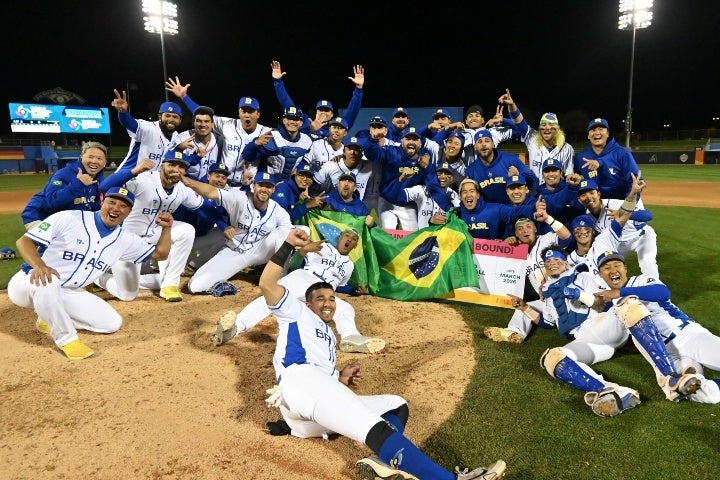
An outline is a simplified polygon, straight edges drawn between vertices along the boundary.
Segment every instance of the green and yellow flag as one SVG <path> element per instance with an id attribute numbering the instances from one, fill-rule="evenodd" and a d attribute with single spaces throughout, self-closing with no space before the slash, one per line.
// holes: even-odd
<path id="1" fill-rule="evenodd" d="M 405 301 L 435 298 L 457 288 L 478 286 L 478 276 L 471 250 L 472 238 L 469 234 L 465 223 L 454 214 L 450 213 L 446 224 L 429 226 L 402 238 L 398 239 L 378 228 L 370 230 L 379 270 L 379 280 L 376 289 L 369 290 L 373 295 Z"/>

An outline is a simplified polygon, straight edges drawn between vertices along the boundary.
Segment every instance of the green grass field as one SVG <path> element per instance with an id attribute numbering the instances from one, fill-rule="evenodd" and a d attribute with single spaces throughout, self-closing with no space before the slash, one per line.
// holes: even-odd
<path id="1" fill-rule="evenodd" d="M 659 478 L 715 478 L 720 470 L 720 412 L 717 405 L 668 402 L 656 384 L 652 370 L 638 353 L 624 353 L 594 367 L 609 379 L 636 389 L 641 393 L 642 404 L 616 418 L 599 418 L 584 404 L 582 393 L 551 378 L 538 364 L 544 349 L 566 343 L 555 331 L 539 330 L 522 345 L 498 344 L 483 337 L 484 326 L 505 326 L 511 314 L 510 310 L 464 305 L 456 305 L 474 334 L 476 368 L 466 392 L 436 392 L 439 398 L 449 395 L 464 395 L 459 408 L 422 447 L 443 465 L 482 465 L 502 457 L 508 464 L 507 480 L 565 479 L 580 480 L 616 479 L 653 480 Z M 658 259 L 662 280 L 671 288 L 674 303 L 713 332 L 720 335 L 720 319 L 717 315 L 720 286 L 720 244 L 713 241 L 718 231 L 718 209 L 649 206 L 655 217 L 651 223 L 658 233 Z M 720 170 L 711 166 L 654 166 L 643 166 L 643 173 L 649 180 L 720 181 Z M 11 246 L 24 231 L 18 214 L 0 215 L 0 246 Z M 5 288 L 7 281 L 22 262 L 18 260 L 0 262 L 0 288 Z M 412 437 L 413 424 L 423 421 L 411 413 L 408 432 Z M 37 180 L 34 189 L 43 185 L 42 176 L 29 175 L 24 177 Z M 0 190 L 5 190 L 8 178 L 19 178 L 0 175 Z M 631 266 L 631 273 L 637 273 L 637 268 Z M 718 373 L 706 371 L 709 377 Z"/>

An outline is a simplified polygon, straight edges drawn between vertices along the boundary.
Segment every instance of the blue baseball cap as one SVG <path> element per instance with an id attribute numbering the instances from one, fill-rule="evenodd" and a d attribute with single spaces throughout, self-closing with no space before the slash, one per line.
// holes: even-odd
<path id="1" fill-rule="evenodd" d="M 450 118 L 449 114 L 444 110 L 442 109 L 438 109 L 437 111 L 433 113 L 432 118 L 435 119 L 443 117 L 447 117 Z"/>
<path id="2" fill-rule="evenodd" d="M 462 131 L 460 130 L 455 130 L 447 137 L 446 141 L 450 138 L 456 138 L 460 140 L 463 147 L 464 147 L 465 141 L 465 137 Z"/>
<path id="3" fill-rule="evenodd" d="M 220 173 L 224 173 L 225 175 L 229 175 L 230 171 L 223 162 L 216 162 L 212 164 L 211 164 L 209 168 L 208 169 L 208 173 L 218 172 Z"/>
<path id="4" fill-rule="evenodd" d="M 267 172 L 259 171 L 255 174 L 254 181 L 256 183 L 268 183 L 273 185 L 274 186 L 276 184 L 275 179 L 273 174 Z"/>
<path id="5" fill-rule="evenodd" d="M 599 268 L 605 263 L 611 260 L 617 260 L 621 261 L 625 264 L 625 260 L 623 255 L 616 251 L 612 251 L 608 250 L 599 255 L 596 263 Z"/>
<path id="6" fill-rule="evenodd" d="M 363 149 L 363 145 L 361 141 L 358 137 L 352 136 L 346 136 L 343 140 L 343 145 L 349 147 L 356 147 L 362 150 Z"/>
<path id="7" fill-rule="evenodd" d="M 395 111 L 393 115 L 393 119 L 394 117 L 403 116 L 409 118 L 409 116 L 408 114 L 403 107 L 398 107 Z"/>
<path id="8" fill-rule="evenodd" d="M 583 214 L 576 217 L 571 221 L 570 228 L 571 232 L 580 227 L 594 228 L 595 224 L 595 221 L 591 215 Z"/>
<path id="9" fill-rule="evenodd" d="M 412 135 L 412 136 L 416 136 L 417 138 L 421 137 L 420 133 L 416 127 L 411 127 L 406 128 L 403 132 L 402 137 L 403 138 L 405 138 Z"/>
<path id="10" fill-rule="evenodd" d="M 347 130 L 348 129 L 348 125 L 347 121 L 343 118 L 338 116 L 339 117 L 335 117 L 330 121 L 328 122 L 328 126 L 337 125 L 342 127 L 346 129 Z"/>
<path id="11" fill-rule="evenodd" d="M 447 171 L 453 173 L 453 170 L 448 162 L 441 162 L 443 163 L 439 163 L 436 167 L 436 171 Z"/>
<path id="12" fill-rule="evenodd" d="M 316 109 L 325 108 L 330 110 L 334 110 L 333 104 L 330 101 L 326 100 L 320 100 L 316 103 L 315 107 Z"/>
<path id="13" fill-rule="evenodd" d="M 369 126 L 374 126 L 372 125 L 384 127 L 387 126 L 387 122 L 384 117 L 378 115 L 373 117 L 372 117 L 369 122 Z"/>
<path id="14" fill-rule="evenodd" d="M 256 110 L 260 110 L 260 106 L 258 100 L 252 97 L 242 97 L 239 101 L 238 107 L 241 108 L 248 108 Z"/>
<path id="15" fill-rule="evenodd" d="M 591 130 L 596 127 L 601 126 L 609 129 L 609 125 L 607 120 L 602 118 L 595 118 L 589 122 L 587 129 L 588 131 Z"/>
<path id="16" fill-rule="evenodd" d="M 307 161 L 301 160 L 295 166 L 295 174 L 299 174 L 306 175 L 313 177 L 314 175 L 314 171 L 311 165 Z"/>
<path id="17" fill-rule="evenodd" d="M 543 162 L 543 163 L 540 170 L 544 172 L 547 169 L 555 169 L 562 170 L 561 165 L 562 167 L 561 162 L 556 159 L 552 158 L 549 158 Z"/>
<path id="18" fill-rule="evenodd" d="M 598 186 L 595 180 L 589 179 L 583 179 L 580 183 L 578 189 L 578 194 L 585 192 L 583 191 L 592 190 L 599 190 Z"/>
<path id="19" fill-rule="evenodd" d="M 183 163 L 186 167 L 191 164 L 191 160 L 189 156 L 184 154 L 183 152 L 178 150 L 173 149 L 167 152 L 166 152 L 163 158 L 162 162 L 170 162 Z"/>
<path id="20" fill-rule="evenodd" d="M 507 177 L 506 183 L 506 187 L 509 187 L 515 185 L 526 185 L 526 181 L 525 181 L 524 177 L 518 175 L 515 175 Z"/>
<path id="21" fill-rule="evenodd" d="M 290 106 L 290 107 L 285 108 L 283 112 L 283 117 L 289 118 L 292 117 L 296 119 L 302 119 L 303 114 L 302 110 L 294 106 Z"/>
<path id="22" fill-rule="evenodd" d="M 105 192 L 104 197 L 112 197 L 120 199 L 124 201 L 132 207 L 134 205 L 135 197 L 133 193 L 122 187 L 111 187 Z"/>
<path id="23" fill-rule="evenodd" d="M 163 113 L 167 113 L 176 114 L 182 116 L 182 111 L 181 107 L 177 104 L 173 102 L 163 102 L 160 106 L 158 113 L 162 114 Z"/>
<path id="24" fill-rule="evenodd" d="M 490 131 L 489 130 L 485 128 L 481 128 L 475 133 L 474 138 L 474 142 L 476 142 L 481 138 L 488 138 L 494 141 Z"/>
<path id="25" fill-rule="evenodd" d="M 338 181 L 345 180 L 350 180 L 356 183 L 356 175 L 350 172 L 345 172 L 339 177 Z"/>

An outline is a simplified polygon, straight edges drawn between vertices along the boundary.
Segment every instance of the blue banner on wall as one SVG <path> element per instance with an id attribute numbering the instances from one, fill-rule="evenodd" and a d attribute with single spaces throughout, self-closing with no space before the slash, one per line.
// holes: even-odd
<path id="1" fill-rule="evenodd" d="M 110 134 L 110 125 L 108 108 L 81 106 L 49 105 L 43 104 L 9 103 L 9 108 L 12 132 L 86 134 Z"/>

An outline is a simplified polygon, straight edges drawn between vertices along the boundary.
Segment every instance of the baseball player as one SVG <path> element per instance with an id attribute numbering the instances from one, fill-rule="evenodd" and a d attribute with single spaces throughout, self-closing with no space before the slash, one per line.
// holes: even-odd
<path id="1" fill-rule="evenodd" d="M 177 140 L 180 145 L 184 145 L 186 141 L 190 143 L 189 147 L 183 150 L 186 155 L 192 159 L 192 163 L 187 169 L 186 175 L 197 180 L 204 181 L 208 172 L 208 167 L 218 162 L 219 147 L 217 138 L 213 132 L 214 124 L 213 119 L 215 115 L 213 108 L 205 106 L 199 106 L 193 111 L 192 120 L 193 128 L 179 133 Z"/>
<path id="2" fill-rule="evenodd" d="M 474 137 L 475 160 L 470 163 L 466 170 L 466 176 L 474 180 L 479 184 L 483 198 L 488 202 L 509 203 L 506 191 L 505 178 L 518 175 L 524 178 L 529 190 L 536 190 L 538 181 L 534 174 L 516 155 L 503 152 L 497 149 L 491 131 L 487 129 L 479 129 Z"/>
<path id="3" fill-rule="evenodd" d="M 308 162 L 301 160 L 296 165 L 294 172 L 290 178 L 278 184 L 271 198 L 286 210 L 290 216 L 291 222 L 297 221 L 311 209 L 322 207 L 325 196 L 321 194 L 313 196 L 310 192 L 313 186 L 314 171 Z"/>
<path id="4" fill-rule="evenodd" d="M 49 334 L 59 349 L 70 359 L 82 359 L 90 356 L 95 352 L 78 339 L 77 328 L 102 333 L 113 333 L 121 327 L 122 318 L 107 302 L 84 289 L 120 260 L 139 264 L 151 258 L 158 260 L 166 258 L 170 249 L 170 233 L 173 217 L 164 211 L 154 219 L 161 230 L 156 245 L 151 245 L 121 225 L 133 208 L 134 195 L 124 188 L 115 187 L 106 191 L 99 211 L 69 210 L 54 213 L 17 240 L 16 245 L 26 263 L 11 279 L 8 285 L 8 298 L 19 307 L 33 308 L 38 315 L 36 326 L 40 331 Z M 38 247 L 42 247 L 42 253 L 38 254 Z"/>
<path id="5" fill-rule="evenodd" d="M 268 405 L 279 407 L 292 435 L 302 438 L 311 438 L 336 433 L 362 443 L 369 447 L 376 455 L 356 462 L 362 478 L 418 478 L 442 480 L 449 479 L 488 479 L 501 478 L 505 471 L 505 462 L 499 460 L 487 469 L 481 467 L 472 471 L 452 473 L 434 462 L 403 435 L 409 412 L 406 401 L 397 395 L 357 395 L 350 389 L 358 384 L 362 377 L 359 367 L 352 364 L 336 370 L 336 337 L 328 324 L 333 318 L 336 307 L 336 296 L 331 284 L 324 282 L 316 282 L 307 289 L 304 304 L 280 283 L 283 267 L 296 248 L 308 245 L 308 235 L 300 229 L 292 229 L 265 267 L 259 282 L 265 301 L 277 319 L 279 330 L 273 362 L 277 384 L 269 391 Z"/>
<path id="6" fill-rule="evenodd" d="M 589 122 L 587 129 L 590 146 L 575 155 L 574 168 L 575 172 L 582 174 L 585 179 L 593 179 L 597 184 L 604 199 L 624 199 L 632 184 L 632 175 L 640 176 L 639 168 L 631 152 L 617 143 L 614 139 L 609 138 L 609 125 L 606 119 L 596 118 Z"/>
<path id="7" fill-rule="evenodd" d="M 263 133 L 246 145 L 242 153 L 247 162 L 253 162 L 257 167 L 257 171 L 264 171 L 275 175 L 279 181 L 289 178 L 298 161 L 304 158 L 309 151 L 313 141 L 310 136 L 300 131 L 300 127 L 302 123 L 302 111 L 295 107 L 289 107 L 284 110 L 280 125 L 271 131 Z"/>
<path id="8" fill-rule="evenodd" d="M 185 173 L 190 159 L 180 151 L 172 150 L 164 155 L 160 171 L 154 171 L 152 160 L 144 159 L 130 171 L 119 171 L 105 179 L 101 187 L 103 191 L 110 187 L 122 185 L 134 194 L 136 199 L 133 209 L 124 224 L 125 228 L 141 236 L 149 243 L 156 243 L 160 233 L 157 228 L 155 220 L 161 212 L 173 213 L 181 204 L 194 211 L 204 205 L 204 199 L 196 194 L 179 181 Z M 103 274 L 96 283 L 122 301 L 132 301 L 137 295 L 140 288 L 158 290 L 160 297 L 170 302 L 183 301 L 179 290 L 180 278 L 188 259 L 195 237 L 195 230 L 193 226 L 184 222 L 178 221 L 173 223 L 171 232 L 172 248 L 167 259 L 158 263 L 159 274 L 140 274 L 140 266 L 125 262 L 119 262 L 112 266 L 112 274 Z"/>
<path id="9" fill-rule="evenodd" d="M 521 141 L 525 142 L 528 152 L 528 166 L 538 179 L 541 186 L 544 182 L 541 167 L 551 158 L 560 169 L 563 178 L 574 172 L 574 149 L 566 140 L 564 131 L 560 127 L 557 115 L 550 112 L 542 114 L 537 131 L 528 125 L 519 109 L 512 98 L 507 88 L 505 93 L 499 98 L 498 103 L 507 106 L 510 117 L 514 123 L 513 128 L 519 133 Z"/>
<path id="10" fill-rule="evenodd" d="M 343 117 L 336 117 L 328 122 L 328 136 L 315 140 L 311 145 L 310 149 L 304 158 L 312 167 L 314 172 L 318 172 L 322 166 L 329 161 L 335 159 L 343 154 L 344 146 L 343 142 L 348 132 L 348 123 Z"/>
<path id="11" fill-rule="evenodd" d="M 150 159 L 153 163 L 152 171 L 157 171 L 166 152 L 174 149 L 179 143 L 177 129 L 180 125 L 182 118 L 182 108 L 174 102 L 165 102 L 160 105 L 158 113 L 158 120 L 151 122 L 146 120 L 133 118 L 128 110 L 127 94 L 124 90 L 121 95 L 118 90 L 114 90 L 115 98 L 112 102 L 112 106 L 118 111 L 118 119 L 120 123 L 127 131 L 131 139 L 128 153 L 118 167 L 116 171 L 133 169 L 141 159 Z"/>
<path id="12" fill-rule="evenodd" d="M 348 255 L 358 245 L 359 235 L 357 230 L 350 228 L 343 231 L 339 236 L 335 246 L 325 241 L 311 242 L 298 251 L 304 256 L 304 262 L 301 268 L 292 271 L 279 280 L 279 284 L 285 287 L 294 298 L 304 301 L 306 289 L 316 282 L 323 281 L 331 285 L 336 292 L 362 295 L 366 292 L 363 286 L 353 287 L 347 284 L 355 267 Z M 381 339 L 362 336 L 357 329 L 355 322 L 355 309 L 347 302 L 336 296 L 336 310 L 333 318 L 338 332 L 341 336 L 340 349 L 345 352 L 374 353 L 381 351 L 386 343 Z M 253 327 L 271 314 L 263 296 L 248 303 L 237 315 L 231 311 L 224 314 L 218 321 L 216 331 L 211 337 L 211 343 L 217 347 Z"/>
<path id="13" fill-rule="evenodd" d="M 522 343 L 535 325 L 539 324 L 543 306 L 539 293 L 547 275 L 544 266 L 544 262 L 541 253 L 543 249 L 554 243 L 564 247 L 570 244 L 572 236 L 569 230 L 561 223 L 548 214 L 541 198 L 537 203 L 536 210 L 533 216 L 534 220 L 528 217 L 520 217 L 515 222 L 515 235 L 517 242 L 527 244 L 529 248 L 527 259 L 527 266 L 524 299 L 510 295 L 515 310 L 506 328 L 498 327 L 488 327 L 484 329 L 485 336 L 496 342 Z M 543 222 L 549 225 L 552 231 L 539 236 L 535 221 Z"/>
<path id="14" fill-rule="evenodd" d="M 655 278 L 659 276 L 657 261 L 657 235 L 654 229 L 646 223 L 653 217 L 646 211 L 639 212 L 632 211 L 631 220 L 625 224 L 618 250 L 624 254 L 636 252 L 640 268 L 643 273 Z M 587 213 L 594 217 L 596 230 L 601 231 L 607 228 L 619 209 L 628 208 L 622 200 L 616 199 L 603 199 L 597 183 L 593 179 L 581 180 L 578 190 L 578 202 L 587 209 Z M 642 200 L 631 202 L 635 206 L 634 210 L 642 209 Z M 634 183 L 640 176 L 638 171 L 638 175 L 630 174 Z M 632 191 L 632 183 L 629 190 Z"/>
<path id="15" fill-rule="evenodd" d="M 599 256 L 600 270 L 599 275 L 610 288 L 596 293 L 605 302 L 620 303 L 626 296 L 636 296 L 642 306 L 644 314 L 649 315 L 656 326 L 677 371 L 685 372 L 692 369 L 702 375 L 704 367 L 720 372 L 720 338 L 688 316 L 671 301 L 669 288 L 658 279 L 643 274 L 628 278 L 624 257 L 616 251 L 608 250 Z M 720 378 L 708 379 L 702 377 L 700 389 L 686 397 L 691 401 L 716 404 L 720 402 Z M 668 391 L 662 371 L 655 366 L 657 380 L 670 400 L 680 400 L 677 396 Z M 646 352 L 641 349 L 641 353 L 647 357 Z"/>
<path id="16" fill-rule="evenodd" d="M 328 121 L 333 117 L 334 111 L 333 105 L 329 100 L 321 99 L 315 104 L 316 114 L 315 119 L 311 120 L 309 116 L 302 114 L 303 122 L 301 126 L 301 131 L 309 135 L 314 139 L 320 139 L 330 136 Z M 360 65 L 354 65 L 353 70 L 354 77 L 346 77 L 355 84 L 351 99 L 345 112 L 345 118 L 347 122 L 346 129 L 352 128 L 360 110 L 363 96 L 364 76 L 364 68 Z M 278 102 L 283 109 L 296 105 L 289 95 L 284 85 L 283 77 L 287 74 L 282 69 L 280 62 L 273 60 L 271 64 L 271 73 L 274 88 Z"/>
<path id="17" fill-rule="evenodd" d="M 257 99 L 248 96 L 240 97 L 238 105 L 238 118 L 218 116 L 213 116 L 215 134 L 222 139 L 222 148 L 217 159 L 229 169 L 228 184 L 234 187 L 241 187 L 243 183 L 244 168 L 246 161 L 242 154 L 246 145 L 262 134 L 270 131 L 270 127 L 260 124 L 260 105 Z M 181 99 L 190 111 L 195 111 L 200 105 L 189 97 L 188 92 L 190 84 L 182 85 L 177 75 L 174 79 L 170 77 L 166 83 L 166 89 Z"/>
<path id="18" fill-rule="evenodd" d="M 251 193 L 235 188 L 228 190 L 220 189 L 204 183 L 195 181 L 187 177 L 182 177 L 182 182 L 200 195 L 216 202 L 228 212 L 230 224 L 235 230 L 235 236 L 226 242 L 225 247 L 196 271 L 187 284 L 191 293 L 207 293 L 217 282 L 224 282 L 245 268 L 264 264 L 278 247 L 292 226 L 288 212 L 270 198 L 275 190 L 275 181 L 271 174 L 264 172 L 257 172 Z"/>
<path id="19" fill-rule="evenodd" d="M 102 143 L 92 141 L 83 143 L 79 160 L 71 161 L 63 168 L 53 174 L 43 189 L 31 198 L 21 214 L 23 222 L 27 231 L 35 226 L 48 216 L 62 210 L 77 210 L 96 211 L 100 209 L 101 200 L 99 184 L 104 179 L 103 172 L 107 162 L 107 149 Z"/>
<path id="20" fill-rule="evenodd" d="M 541 366 L 554 378 L 585 392 L 584 401 L 598 416 L 613 417 L 641 403 L 639 393 L 635 390 L 607 381 L 592 369 L 591 365 L 610 359 L 630 336 L 648 361 L 663 377 L 659 382 L 669 399 L 676 399 L 695 393 L 700 387 L 703 379 L 692 366 L 681 373 L 677 372 L 657 328 L 648 312 L 632 294 L 624 297 L 608 311 L 601 313 L 605 306 L 604 297 L 593 295 L 604 288 L 595 276 L 586 271 L 580 272 L 569 268 L 566 251 L 557 245 L 551 245 L 541 252 L 547 274 L 546 281 L 542 288 L 544 303 L 543 323 L 555 326 L 560 334 L 568 337 L 572 341 L 564 346 L 547 349 L 541 357 Z M 600 269 L 613 255 L 601 255 L 597 261 Z"/>

